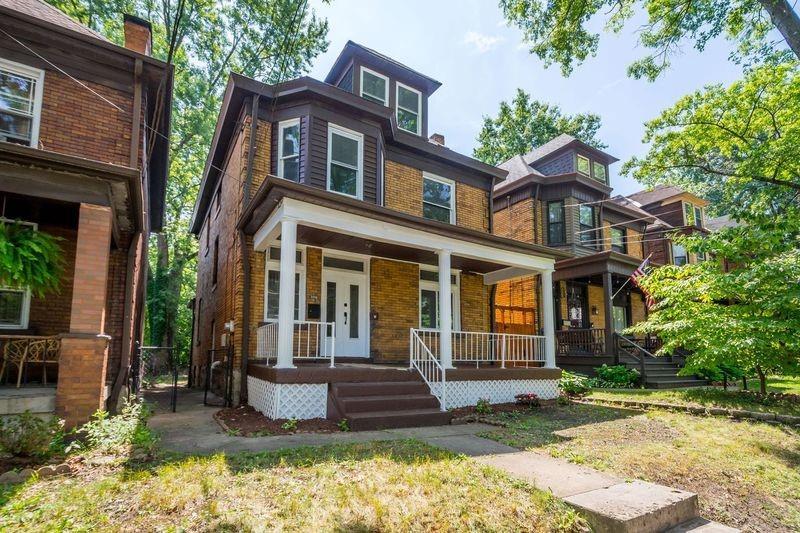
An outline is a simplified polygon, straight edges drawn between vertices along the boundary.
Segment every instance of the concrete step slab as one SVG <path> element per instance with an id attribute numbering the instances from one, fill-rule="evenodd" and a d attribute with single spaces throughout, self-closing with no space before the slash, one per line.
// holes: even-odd
<path id="1" fill-rule="evenodd" d="M 56 391 L 55 387 L 41 387 L 21 388 L 3 387 L 0 391 L 0 416 L 21 414 L 28 411 L 34 414 L 49 414 L 55 412 L 55 397 Z"/>
<path id="2" fill-rule="evenodd" d="M 607 487 L 566 497 L 564 501 L 574 507 L 583 514 L 594 530 L 598 532 L 620 532 L 653 533 L 663 531 L 694 519 L 698 517 L 698 503 L 697 494 L 638 480 L 636 481 L 620 483 Z"/>
<path id="3" fill-rule="evenodd" d="M 696 518 L 668 530 L 664 533 L 737 533 L 742 530 L 735 528 L 716 522 L 704 519 L 705 518 Z"/>

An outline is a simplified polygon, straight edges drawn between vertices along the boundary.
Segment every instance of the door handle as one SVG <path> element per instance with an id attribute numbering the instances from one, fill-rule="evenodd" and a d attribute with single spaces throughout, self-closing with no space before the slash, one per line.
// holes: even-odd
<path id="1" fill-rule="evenodd" d="M 346 310 L 344 313 L 344 324 L 346 327 L 347 323 L 348 314 Z"/>

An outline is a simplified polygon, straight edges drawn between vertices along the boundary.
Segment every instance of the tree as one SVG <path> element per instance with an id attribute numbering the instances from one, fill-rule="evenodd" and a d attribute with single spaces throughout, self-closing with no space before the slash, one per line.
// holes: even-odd
<path id="1" fill-rule="evenodd" d="M 233 71 L 270 83 L 296 77 L 310 68 L 312 59 L 327 49 L 328 21 L 320 20 L 307 6 L 307 0 L 234 0 L 230 2 L 215 2 L 211 0 L 181 0 L 158 2 L 151 0 L 47 0 L 52 4 L 77 20 L 100 32 L 120 45 L 123 39 L 122 13 L 131 13 L 151 21 L 153 25 L 153 56 L 175 65 L 170 166 L 167 184 L 164 231 L 151 238 L 146 323 L 149 345 L 173 346 L 184 359 L 190 347 L 191 312 L 186 305 L 194 292 L 195 275 L 196 241 L 188 231 L 189 221 L 221 102 L 221 97 L 229 72 Z"/>
<path id="2" fill-rule="evenodd" d="M 564 115 L 559 107 L 532 99 L 524 90 L 518 89 L 516 95 L 510 104 L 505 101 L 500 102 L 500 109 L 496 118 L 484 117 L 483 125 L 477 139 L 479 145 L 474 149 L 473 156 L 491 165 L 496 165 L 514 156 L 524 154 L 563 133 L 569 134 L 601 150 L 606 146 L 597 139 L 597 134 L 601 124 L 599 115 L 589 114 Z"/>
<path id="3" fill-rule="evenodd" d="M 588 27 L 594 17 L 605 17 L 605 31 L 620 33 L 639 10 L 647 13 L 647 23 L 639 29 L 639 44 L 651 52 L 628 67 L 629 76 L 653 80 L 669 66 L 671 58 L 679 51 L 683 41 L 690 40 L 698 51 L 702 51 L 710 40 L 722 36 L 736 43 L 737 49 L 733 56 L 736 61 L 753 57 L 760 59 L 769 56 L 786 59 L 787 53 L 778 41 L 772 40 L 771 31 L 776 28 L 795 57 L 800 57 L 800 19 L 788 0 L 645 0 L 637 1 L 599 0 L 591 2 L 568 0 L 499 0 L 507 22 L 522 29 L 524 42 L 530 45 L 530 51 L 549 65 L 555 63 L 560 65 L 565 75 L 571 73 L 575 66 L 596 53 L 600 36 Z"/>

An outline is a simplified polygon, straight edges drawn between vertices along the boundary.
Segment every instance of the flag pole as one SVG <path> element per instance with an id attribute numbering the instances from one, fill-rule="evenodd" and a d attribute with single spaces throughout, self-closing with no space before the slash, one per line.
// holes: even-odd
<path id="1" fill-rule="evenodd" d="M 626 281 L 612 296 L 612 302 L 615 297 L 616 297 L 632 278 L 632 276 L 629 276 L 626 280 Z M 641 263 L 644 264 L 649 261 L 649 260 L 652 255 L 652 253 L 650 253 L 646 259 Z"/>

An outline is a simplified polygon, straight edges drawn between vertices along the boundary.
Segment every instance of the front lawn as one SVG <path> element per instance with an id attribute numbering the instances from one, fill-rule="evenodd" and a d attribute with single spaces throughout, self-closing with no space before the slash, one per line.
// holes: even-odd
<path id="1" fill-rule="evenodd" d="M 794 400 L 788 399 L 759 399 L 756 395 L 749 392 L 734 390 L 725 391 L 718 387 L 701 387 L 695 388 L 661 390 L 649 389 L 593 389 L 588 398 L 600 400 L 625 400 L 663 402 L 690 406 L 705 407 L 716 407 L 738 409 L 763 412 L 772 412 L 789 415 L 800 416 L 800 398 Z M 796 394 L 800 394 L 800 378 L 780 377 L 773 377 L 768 380 L 768 392 Z M 751 381 L 749 385 L 757 387 L 757 382 Z"/>
<path id="2" fill-rule="evenodd" d="M 258 454 L 216 455 L 205 457 L 170 457 L 144 464 L 84 467 L 75 476 L 28 482 L 22 486 L 0 486 L 0 531 L 106 530 L 110 531 L 193 530 L 216 531 L 281 530 L 304 531 L 416 531 L 429 530 L 566 531 L 577 528 L 580 523 L 574 512 L 550 495 L 488 467 L 414 440 L 306 448 Z"/>
<path id="3" fill-rule="evenodd" d="M 657 410 L 645 412 L 577 404 L 566 407 L 545 408 L 531 414 L 496 415 L 509 426 L 486 435 L 509 445 L 538 450 L 578 463 L 614 473 L 625 478 L 638 478 L 699 493 L 702 516 L 730 525 L 753 531 L 800 531 L 800 431 L 791 427 L 716 417 L 702 417 Z"/>

